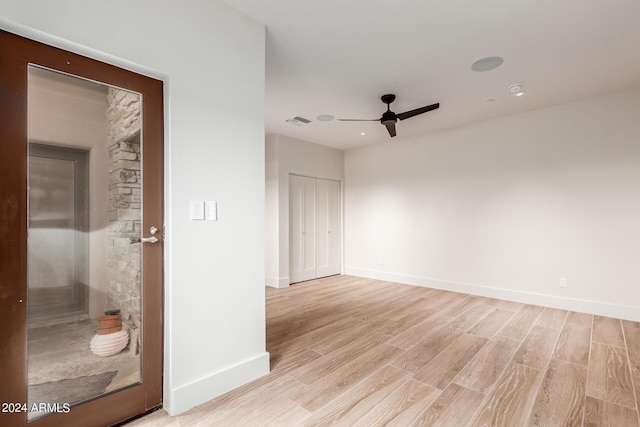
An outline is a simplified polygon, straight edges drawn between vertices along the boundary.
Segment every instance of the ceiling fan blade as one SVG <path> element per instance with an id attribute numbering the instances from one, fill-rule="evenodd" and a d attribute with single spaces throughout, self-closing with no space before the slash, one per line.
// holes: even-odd
<path id="1" fill-rule="evenodd" d="M 336 120 L 343 121 L 378 121 L 381 119 L 338 119 Z"/>
<path id="2" fill-rule="evenodd" d="M 389 123 L 391 124 L 387 124 L 386 127 L 391 137 L 395 137 L 396 136 L 396 132 L 395 123 Z"/>
<path id="3" fill-rule="evenodd" d="M 430 111 L 434 110 L 438 108 L 439 108 L 439 103 L 436 103 L 431 105 L 423 107 L 408 111 L 403 113 L 397 114 L 397 119 L 402 120 Z"/>

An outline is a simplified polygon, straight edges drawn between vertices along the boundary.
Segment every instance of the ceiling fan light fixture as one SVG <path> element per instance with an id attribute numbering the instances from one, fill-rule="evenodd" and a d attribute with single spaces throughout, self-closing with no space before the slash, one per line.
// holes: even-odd
<path id="1" fill-rule="evenodd" d="M 489 57 L 480 59 L 475 62 L 471 65 L 471 69 L 476 72 L 484 72 L 493 70 L 501 66 L 504 61 L 503 57 L 497 56 Z"/>

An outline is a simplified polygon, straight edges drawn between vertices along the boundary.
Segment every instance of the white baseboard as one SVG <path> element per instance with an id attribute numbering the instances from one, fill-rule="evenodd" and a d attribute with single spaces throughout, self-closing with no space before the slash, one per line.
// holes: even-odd
<path id="1" fill-rule="evenodd" d="M 266 277 L 266 286 L 268 286 L 276 288 L 284 288 L 289 287 L 290 283 L 290 278 L 288 277 L 278 278 L 280 279 L 273 277 Z"/>
<path id="2" fill-rule="evenodd" d="M 357 268 L 345 267 L 345 274 L 362 277 L 450 291 L 519 302 L 598 315 L 640 322 L 640 307 L 614 304 L 598 301 L 562 297 L 550 295 L 477 285 L 465 283 L 446 281 L 429 278 L 407 275 Z"/>
<path id="3" fill-rule="evenodd" d="M 230 367 L 226 369 L 207 376 L 176 388 L 169 390 L 169 396 L 165 396 L 164 408 L 170 415 L 174 416 L 247 383 L 265 375 L 269 373 L 270 369 L 270 359 L 268 351 L 253 358 Z"/>

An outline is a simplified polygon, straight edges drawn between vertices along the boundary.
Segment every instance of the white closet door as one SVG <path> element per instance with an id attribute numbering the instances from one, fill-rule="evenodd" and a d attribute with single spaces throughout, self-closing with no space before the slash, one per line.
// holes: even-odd
<path id="1" fill-rule="evenodd" d="M 321 179 L 317 179 L 318 221 L 318 234 L 317 238 L 318 244 L 317 269 L 316 277 L 324 277 L 341 273 L 341 223 L 340 219 L 341 205 L 341 187 L 340 182 L 336 181 Z"/>
<path id="2" fill-rule="evenodd" d="M 316 278 L 316 194 L 316 179 L 291 175 L 289 184 L 290 190 L 290 210 L 289 214 L 290 228 L 290 243 L 289 247 L 291 279 L 292 283 Z"/>

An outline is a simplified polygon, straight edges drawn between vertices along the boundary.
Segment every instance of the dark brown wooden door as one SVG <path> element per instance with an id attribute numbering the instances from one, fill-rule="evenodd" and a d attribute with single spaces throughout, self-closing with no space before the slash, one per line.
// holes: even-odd
<path id="1" fill-rule="evenodd" d="M 121 422 L 162 404 L 163 215 L 163 82 L 21 37 L 0 30 L 0 405 L 0 426 L 101 426 Z M 72 154 L 81 151 L 89 154 L 84 160 Z"/>

